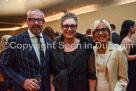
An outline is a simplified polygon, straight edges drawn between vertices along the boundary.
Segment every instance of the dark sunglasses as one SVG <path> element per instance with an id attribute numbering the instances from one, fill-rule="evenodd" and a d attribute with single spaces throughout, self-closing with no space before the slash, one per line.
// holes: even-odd
<path id="1" fill-rule="evenodd" d="M 35 23 L 36 21 L 40 24 L 43 24 L 44 23 L 44 19 L 42 18 L 28 18 L 29 22 L 31 23 Z"/>
<path id="2" fill-rule="evenodd" d="M 65 24 L 67 25 L 63 25 L 61 26 L 65 29 L 69 29 L 69 27 L 72 29 L 78 28 L 76 27 L 78 26 L 74 24 L 70 25 Z"/>
<path id="3" fill-rule="evenodd" d="M 94 33 L 95 31 L 95 34 L 99 34 L 100 32 L 100 31 L 104 34 L 108 32 L 108 30 L 107 32 L 108 28 L 103 28 L 99 29 L 95 29 Z"/>

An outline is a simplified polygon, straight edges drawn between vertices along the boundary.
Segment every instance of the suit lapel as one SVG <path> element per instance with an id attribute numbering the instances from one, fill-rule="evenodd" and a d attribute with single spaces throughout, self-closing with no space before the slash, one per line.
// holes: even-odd
<path id="1" fill-rule="evenodd" d="M 45 36 L 43 34 L 44 43 L 45 49 L 45 53 L 43 62 L 42 65 L 41 63 L 42 67 L 46 64 L 47 64 L 49 56 L 51 55 L 49 54 L 50 48 L 49 44 L 50 46 L 50 44 L 47 40 Z M 47 44 L 47 42 L 48 42 L 48 43 Z"/>
<path id="2" fill-rule="evenodd" d="M 62 34 L 61 36 L 57 41 L 55 45 L 56 45 L 57 55 L 61 62 L 62 63 L 66 64 L 64 62 L 64 47 L 63 42 L 64 36 Z"/>
<path id="3" fill-rule="evenodd" d="M 57 53 L 57 54 L 61 62 L 64 63 L 64 49 L 63 48 L 61 49 L 60 50 L 58 46 L 57 50 L 58 48 Z"/>
<path id="4" fill-rule="evenodd" d="M 105 57 L 104 60 L 104 67 L 106 67 L 110 57 L 112 53 L 112 51 L 113 49 L 108 47 L 106 51 Z"/>
<path id="5" fill-rule="evenodd" d="M 105 70 L 107 65 L 107 64 L 112 53 L 113 47 L 108 47 L 106 51 L 106 52 L 104 60 L 104 64 Z M 92 48 L 94 49 L 95 57 L 96 59 L 97 55 L 97 47 L 95 46 Z M 97 62 L 95 60 L 95 65 L 97 69 L 97 63 Z M 97 70 L 96 71 L 96 77 L 97 75 Z"/>
<path id="6" fill-rule="evenodd" d="M 39 64 L 40 65 L 37 57 L 33 47 L 32 47 L 32 43 L 29 36 L 28 31 L 26 31 L 25 33 L 24 31 L 23 38 L 23 42 L 29 44 L 32 48 L 30 51 L 28 49 L 28 55 L 30 55 L 36 63 L 37 64 Z"/>

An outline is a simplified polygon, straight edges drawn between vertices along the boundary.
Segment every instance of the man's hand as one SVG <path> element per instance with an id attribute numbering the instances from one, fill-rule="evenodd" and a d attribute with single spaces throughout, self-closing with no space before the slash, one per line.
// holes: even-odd
<path id="1" fill-rule="evenodd" d="M 28 91 L 38 91 L 39 87 L 40 89 L 39 85 L 35 84 L 39 82 L 35 79 L 26 79 L 23 84 L 23 88 Z"/>

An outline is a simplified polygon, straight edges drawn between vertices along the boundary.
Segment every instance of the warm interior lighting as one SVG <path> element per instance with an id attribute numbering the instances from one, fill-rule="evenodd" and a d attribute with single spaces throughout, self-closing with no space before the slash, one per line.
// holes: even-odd
<path id="1" fill-rule="evenodd" d="M 77 15 L 86 13 L 95 11 L 99 8 L 99 4 L 93 4 L 95 5 L 90 5 L 76 9 L 71 11 L 72 12 L 76 14 Z"/>
<path id="2" fill-rule="evenodd" d="M 117 5 L 120 5 L 129 3 L 136 2 L 136 0 L 119 0 L 117 3 Z"/>
<path id="3" fill-rule="evenodd" d="M 21 28 L 19 27 L 16 27 L 12 28 L 1 28 L 0 31 L 6 31 L 13 30 L 17 30 Z"/>
<path id="4" fill-rule="evenodd" d="M 27 26 L 26 22 L 23 26 L 20 27 L 22 28 L 26 28 Z"/>
<path id="5" fill-rule="evenodd" d="M 97 4 L 98 5 L 94 4 L 96 5 L 90 5 L 76 9 L 69 11 L 75 13 L 77 15 L 90 12 L 97 10 L 99 5 Z M 55 20 L 59 20 L 60 19 L 63 14 L 64 16 L 64 13 L 60 13 L 47 17 L 45 17 L 45 21 L 48 22 L 54 21 Z M 20 28 L 24 28 L 28 26 L 25 24 Z"/>
<path id="6" fill-rule="evenodd" d="M 71 10 L 67 10 L 74 13 L 77 15 L 78 15 L 90 12 L 98 10 L 100 8 L 99 5 L 100 4 L 93 4 L 95 5 L 91 5 L 85 6 L 77 9 Z M 59 20 L 63 14 L 64 13 L 60 13 L 47 17 L 45 17 L 45 21 L 48 22 L 54 21 L 55 20 Z M 120 5 L 129 3 L 136 2 L 136 0 L 114 0 L 117 1 L 116 5 Z M 27 26 L 26 22 L 24 25 L 20 27 L 10 28 L 1 28 L 0 30 L 3 31 L 8 30 L 6 31 L 11 30 L 18 30 L 18 29 L 27 27 Z M 18 0 L 21 1 L 22 1 L 22 0 Z M 5 0 L 7 1 L 9 0 Z M 25 1 L 27 0 L 24 0 Z"/>
<path id="7" fill-rule="evenodd" d="M 86 6 L 76 9 L 69 11 L 76 14 L 77 15 L 90 12 L 97 10 L 99 6 L 100 5 L 96 4 L 94 5 L 90 5 Z M 48 22 L 60 19 L 63 14 L 64 13 L 60 13 L 47 17 L 45 17 L 45 21 Z"/>
<path id="8" fill-rule="evenodd" d="M 18 0 L 18 2 L 23 2 L 23 0 Z"/>
<path id="9" fill-rule="evenodd" d="M 59 13 L 54 15 L 53 15 L 45 18 L 45 21 L 48 22 L 60 19 L 60 18 L 63 14 L 64 13 Z"/>

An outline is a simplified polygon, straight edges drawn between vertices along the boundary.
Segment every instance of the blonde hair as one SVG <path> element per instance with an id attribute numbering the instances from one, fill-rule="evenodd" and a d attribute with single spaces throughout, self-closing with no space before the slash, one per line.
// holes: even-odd
<path id="1" fill-rule="evenodd" d="M 96 20 L 93 24 L 91 28 L 92 32 L 92 34 L 93 36 L 94 37 L 94 32 L 97 27 L 100 23 L 104 23 L 107 27 L 108 28 L 110 37 L 109 36 L 109 41 L 112 41 L 111 28 L 109 23 L 107 23 L 109 22 L 103 19 L 98 19 L 100 20 Z M 95 38 L 92 38 L 95 40 L 93 41 L 96 41 Z"/>
<path id="2" fill-rule="evenodd" d="M 9 38 L 13 36 L 10 35 L 3 35 L 1 39 L 1 44 L 0 42 L 1 46 L 0 45 L 1 49 L 0 54 L 4 49 L 4 45 L 7 44 Z"/>

